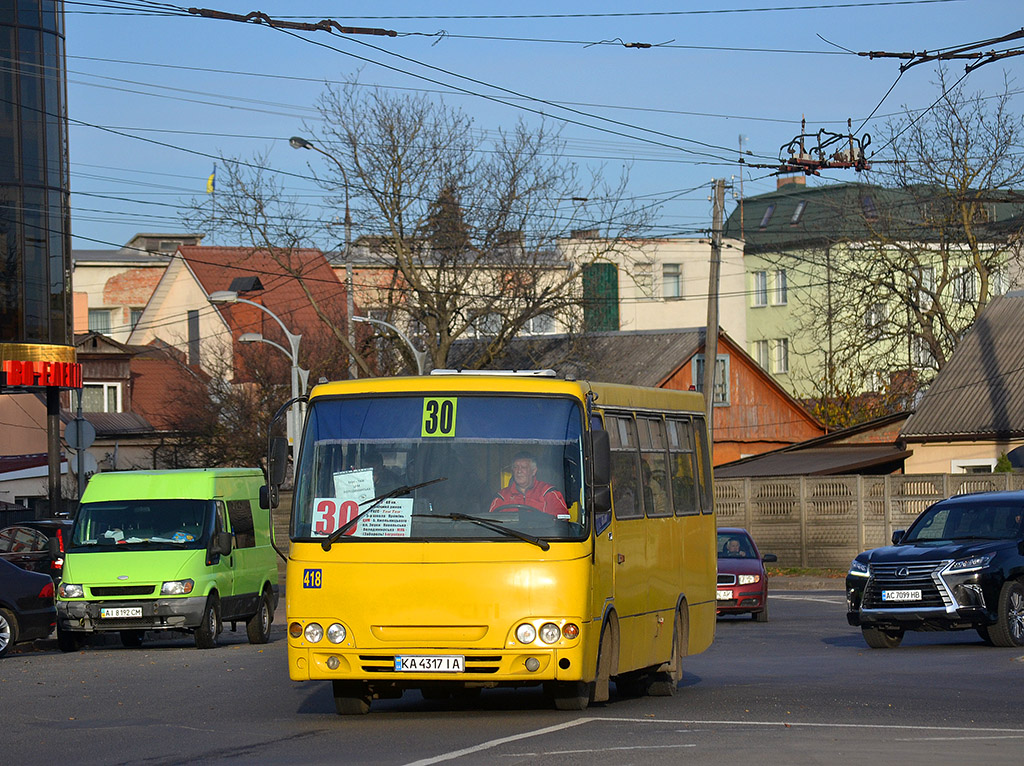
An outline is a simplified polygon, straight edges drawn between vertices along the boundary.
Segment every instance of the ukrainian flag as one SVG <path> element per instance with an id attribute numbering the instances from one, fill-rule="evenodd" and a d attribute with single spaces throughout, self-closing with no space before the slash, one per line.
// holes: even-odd
<path id="1" fill-rule="evenodd" d="M 215 189 L 216 166 L 214 164 L 213 171 L 208 178 L 206 188 L 206 192 L 210 194 L 214 193 Z"/>

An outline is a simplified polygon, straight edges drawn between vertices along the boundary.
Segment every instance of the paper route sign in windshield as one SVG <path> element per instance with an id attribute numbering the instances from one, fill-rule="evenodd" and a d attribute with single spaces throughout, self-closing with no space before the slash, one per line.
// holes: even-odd
<path id="1" fill-rule="evenodd" d="M 326 537 L 370 506 L 367 502 L 375 497 L 373 468 L 339 472 L 334 474 L 335 497 L 313 499 L 313 536 Z M 346 532 L 344 536 L 369 537 L 410 537 L 413 498 L 391 498 L 379 502 L 372 510 L 360 519 L 354 527 Z"/>

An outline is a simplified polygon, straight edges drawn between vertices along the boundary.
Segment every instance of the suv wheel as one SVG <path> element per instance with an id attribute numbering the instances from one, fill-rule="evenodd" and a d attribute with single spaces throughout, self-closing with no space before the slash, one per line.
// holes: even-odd
<path id="1" fill-rule="evenodd" d="M 1004 647 L 1017 647 L 1024 646 L 1024 587 L 1018 580 L 1009 580 L 1002 585 L 997 606 L 998 613 L 997 622 L 988 629 L 990 639 L 994 645 Z"/>
<path id="2" fill-rule="evenodd" d="M 866 626 L 862 626 L 862 633 L 865 641 L 869 647 L 877 649 L 888 649 L 897 648 L 901 643 L 904 633 L 903 629 L 884 629 Z"/>

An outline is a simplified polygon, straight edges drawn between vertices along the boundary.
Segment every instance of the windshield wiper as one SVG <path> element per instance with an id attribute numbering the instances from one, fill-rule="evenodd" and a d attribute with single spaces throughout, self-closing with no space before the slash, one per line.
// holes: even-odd
<path id="1" fill-rule="evenodd" d="M 536 536 L 514 529 L 501 526 L 502 522 L 484 519 L 478 517 L 460 513 L 451 513 L 447 514 L 413 514 L 414 517 L 442 518 L 460 521 L 469 521 L 506 536 L 513 537 L 535 545 L 546 551 L 550 549 L 550 544 L 545 540 Z"/>
<path id="2" fill-rule="evenodd" d="M 440 477 L 410 486 L 402 486 L 360 504 L 370 503 L 369 507 L 359 513 L 329 535 L 321 544 L 324 551 L 329 551 L 333 543 L 337 541 L 346 532 L 357 524 L 359 520 L 371 512 L 383 501 L 448 479 L 446 477 Z"/>

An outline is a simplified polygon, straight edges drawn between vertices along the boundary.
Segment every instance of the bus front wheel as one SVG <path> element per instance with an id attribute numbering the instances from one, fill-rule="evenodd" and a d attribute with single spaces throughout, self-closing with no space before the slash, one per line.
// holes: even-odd
<path id="1" fill-rule="evenodd" d="M 365 683 L 334 680 L 333 685 L 333 692 L 336 710 L 338 715 L 363 715 L 369 712 L 371 704 L 371 699 L 368 687 Z"/>
<path id="2" fill-rule="evenodd" d="M 548 685 L 547 692 L 553 700 L 556 709 L 563 711 L 581 711 L 587 708 L 592 698 L 594 687 L 594 683 L 576 682 L 552 682 Z"/>

